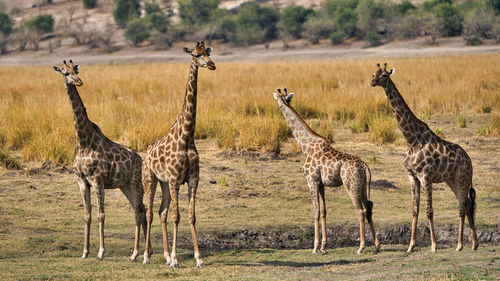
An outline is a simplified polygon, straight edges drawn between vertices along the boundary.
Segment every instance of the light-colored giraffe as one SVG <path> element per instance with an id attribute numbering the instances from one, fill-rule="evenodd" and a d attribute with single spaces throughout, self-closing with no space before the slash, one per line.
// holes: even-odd
<path id="1" fill-rule="evenodd" d="M 404 165 L 409 173 L 409 180 L 412 185 L 413 215 L 410 246 L 406 252 L 411 252 L 416 244 L 415 240 L 420 200 L 420 187 L 423 186 L 427 201 L 426 211 L 429 222 L 432 252 L 436 252 L 436 245 L 433 218 L 432 195 L 432 183 L 446 182 L 455 194 L 459 202 L 459 211 L 460 219 L 458 243 L 456 250 L 460 251 L 463 247 L 463 232 L 465 215 L 467 215 L 471 229 L 472 243 L 472 249 L 477 250 L 478 242 L 474 224 L 475 202 L 476 193 L 472 185 L 473 170 L 471 160 L 466 152 L 458 145 L 442 139 L 429 129 L 428 125 L 416 117 L 405 102 L 390 77 L 395 72 L 394 68 L 387 72 L 387 63 L 383 70 L 377 63 L 378 69 L 373 75 L 371 86 L 379 86 L 383 87 L 392 107 L 400 129 L 407 141 L 408 149 L 404 161 Z"/>
<path id="2" fill-rule="evenodd" d="M 199 180 L 199 158 L 194 139 L 197 98 L 197 79 L 199 67 L 205 67 L 211 70 L 216 70 L 215 64 L 210 58 L 211 48 L 205 48 L 204 42 L 198 42 L 194 49 L 184 48 L 185 52 L 191 55 L 191 60 L 183 108 L 167 135 L 150 145 L 147 150 L 147 155 L 143 164 L 143 185 L 145 192 L 147 212 L 146 217 L 147 221 L 146 248 L 144 255 L 144 264 L 149 263 L 149 246 L 151 225 L 153 216 L 152 211 L 156 187 L 159 180 L 162 191 L 162 199 L 159 212 L 162 227 L 164 251 L 164 256 L 168 264 L 174 268 L 178 267 L 178 262 L 176 256 L 177 234 L 180 217 L 178 207 L 178 196 L 180 185 L 188 183 L 189 216 L 195 259 L 199 268 L 204 266 L 199 252 L 196 233 L 195 199 Z M 171 201 L 172 201 L 173 238 L 171 255 L 169 256 L 166 219 Z"/>
<path id="3" fill-rule="evenodd" d="M 360 226 L 360 247 L 357 253 L 361 254 L 365 247 L 365 218 L 368 220 L 375 244 L 375 252 L 379 252 L 380 244 L 374 226 L 372 218 L 373 203 L 367 199 L 366 189 L 370 187 L 371 175 L 368 165 L 358 157 L 335 150 L 327 139 L 319 135 L 311 129 L 301 117 L 290 105 L 291 100 L 294 94 L 287 95 L 286 88 L 284 94 L 278 89 L 279 94 L 274 92 L 274 97 L 278 102 L 280 108 L 293 134 L 306 158 L 302 168 L 308 184 L 312 198 L 314 217 L 314 225 L 315 233 L 313 253 L 316 253 L 319 245 L 319 220 L 321 217 L 322 238 L 320 251 L 324 254 L 327 240 L 326 233 L 326 212 L 325 195 L 324 190 L 325 186 L 335 187 L 343 185 L 350 197 L 358 213 Z"/>
<path id="4" fill-rule="evenodd" d="M 91 206 L 90 191 L 94 192 L 97 198 L 100 241 L 99 251 L 97 258 L 102 260 L 105 252 L 104 241 L 104 223 L 105 219 L 104 206 L 105 189 L 119 188 L 130 202 L 134 210 L 136 225 L 134 250 L 130 259 L 135 260 L 138 254 L 141 223 L 145 234 L 145 209 L 143 203 L 143 189 L 141 183 L 141 170 L 142 160 L 140 156 L 131 149 L 110 140 L 104 135 L 96 124 L 89 120 L 85 108 L 77 90 L 76 86 L 82 86 L 83 82 L 78 76 L 79 67 L 70 60 L 68 64 L 65 60 L 62 67 L 53 66 L 54 70 L 62 75 L 68 96 L 71 103 L 76 131 L 77 143 L 76 155 L 74 165 L 78 178 L 78 183 L 83 199 L 85 225 L 84 246 L 82 258 L 87 258 L 89 251 L 89 244 L 91 217 Z"/>

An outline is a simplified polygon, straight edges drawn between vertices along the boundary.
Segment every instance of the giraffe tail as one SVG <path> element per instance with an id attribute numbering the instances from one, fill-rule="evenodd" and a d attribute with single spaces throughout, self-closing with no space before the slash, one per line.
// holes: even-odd
<path id="1" fill-rule="evenodd" d="M 367 177 L 368 193 L 368 199 L 370 199 L 371 183 L 371 171 L 368 165 L 365 162 L 365 170 L 368 177 Z"/>
<path id="2" fill-rule="evenodd" d="M 471 186 L 469 193 L 469 197 L 471 201 L 471 211 L 473 219 L 475 217 L 476 207 L 476 192 L 474 188 L 472 187 Z"/>

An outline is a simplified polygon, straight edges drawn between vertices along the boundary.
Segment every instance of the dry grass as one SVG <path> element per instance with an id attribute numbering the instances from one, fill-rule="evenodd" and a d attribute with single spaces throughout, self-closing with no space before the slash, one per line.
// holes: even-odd
<path id="1" fill-rule="evenodd" d="M 374 142 L 390 142 L 396 139 L 392 129 L 395 125 L 383 89 L 370 87 L 369 83 L 377 60 L 354 60 L 348 61 L 300 62 L 244 62 L 218 63 L 216 72 L 200 69 L 197 126 L 197 138 L 215 138 L 219 146 L 246 149 L 280 150 L 282 142 L 291 135 L 271 94 L 275 89 L 286 87 L 297 93 L 294 105 L 321 134 L 333 138 L 330 122 L 339 120 L 354 131 L 370 131 Z M 186 63 L 109 65 L 82 65 L 80 76 L 85 84 L 79 91 L 91 119 L 98 124 L 107 136 L 141 150 L 168 131 L 182 106 L 188 63 L 186 57 Z M 49 67 L 0 67 L 0 147 L 21 150 L 24 159 L 52 160 L 64 164 L 72 163 L 74 149 L 74 128 L 70 106 L 60 77 Z M 419 117 L 426 118 L 437 113 L 466 114 L 470 112 L 496 111 L 500 110 L 500 69 L 492 61 L 500 60 L 500 54 L 488 54 L 431 58 L 394 59 L 389 62 L 390 67 L 396 67 L 397 71 L 393 79 L 409 105 Z"/>

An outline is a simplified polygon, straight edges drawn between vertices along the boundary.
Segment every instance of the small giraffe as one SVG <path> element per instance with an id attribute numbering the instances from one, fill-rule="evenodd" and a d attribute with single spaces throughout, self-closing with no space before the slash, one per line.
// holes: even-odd
<path id="1" fill-rule="evenodd" d="M 153 217 L 152 210 L 157 183 L 159 182 L 162 190 L 162 199 L 159 212 L 162 227 L 164 254 L 167 264 L 174 268 L 178 268 L 178 262 L 176 256 L 177 234 L 180 217 L 178 207 L 178 196 L 180 185 L 187 183 L 188 187 L 189 213 L 194 255 L 198 267 L 203 267 L 203 263 L 199 252 L 196 233 L 195 200 L 199 179 L 199 158 L 194 139 L 196 115 L 198 67 L 204 67 L 214 71 L 216 67 L 210 56 L 211 48 L 205 48 L 204 42 L 198 42 L 194 49 L 184 48 L 184 52 L 190 54 L 192 58 L 190 66 L 183 108 L 167 135 L 157 141 L 148 147 L 146 157 L 142 167 L 143 179 L 147 208 L 146 217 L 147 221 L 146 248 L 144 255 L 144 263 L 148 265 L 150 256 L 149 247 L 151 225 Z M 171 257 L 169 254 L 166 219 L 171 200 L 172 202 L 172 218 L 174 226 Z"/>
<path id="2" fill-rule="evenodd" d="M 285 94 L 282 94 L 280 89 L 278 89 L 279 94 L 274 93 L 274 97 L 278 102 L 278 104 L 294 136 L 306 157 L 305 163 L 301 166 L 305 176 L 311 193 L 314 212 L 314 225 L 315 233 L 313 253 L 317 253 L 317 249 L 319 245 L 319 218 L 321 218 L 322 238 L 320 252 L 326 253 L 325 248 L 327 240 L 326 233 L 326 211 L 324 187 L 327 186 L 333 187 L 344 186 L 352 201 L 358 213 L 360 226 L 360 247 L 357 253 L 361 254 L 365 247 L 365 217 L 367 218 L 373 237 L 375 245 L 375 252 L 379 252 L 380 244 L 374 226 L 372 218 L 373 203 L 368 200 L 366 192 L 367 184 L 370 188 L 371 175 L 369 167 L 358 157 L 335 150 L 327 139 L 319 135 L 311 129 L 301 117 L 289 104 L 295 93 L 286 94 L 288 89 L 284 88 Z"/>
<path id="3" fill-rule="evenodd" d="M 78 76 L 79 67 L 70 60 L 68 64 L 65 60 L 61 68 L 54 66 L 55 71 L 61 74 L 71 103 L 76 131 L 77 143 L 76 155 L 74 165 L 78 178 L 78 183 L 83 199 L 85 225 L 84 246 L 82 258 L 87 258 L 89 251 L 89 244 L 91 217 L 91 206 L 90 191 L 94 192 L 97 198 L 100 240 L 100 245 L 97 259 L 102 260 L 105 252 L 104 243 L 104 223 L 105 219 L 104 206 L 105 189 L 120 188 L 131 204 L 134 210 L 136 225 L 134 250 L 130 259 L 135 260 L 139 253 L 138 251 L 141 223 L 145 234 L 145 209 L 143 203 L 143 189 L 141 183 L 141 171 L 142 159 L 138 154 L 129 148 L 111 141 L 104 135 L 96 124 L 89 120 L 85 108 L 77 90 L 76 86 L 82 86 L 83 82 Z"/>
<path id="4" fill-rule="evenodd" d="M 442 139 L 429 129 L 428 125 L 416 117 L 405 102 L 390 77 L 395 71 L 394 67 L 388 72 L 386 63 L 383 70 L 378 63 L 378 69 L 374 75 L 370 86 L 379 86 L 383 87 L 396 117 L 399 127 L 407 141 L 408 147 L 404 161 L 404 165 L 409 173 L 409 180 L 412 185 L 413 215 L 410 245 L 407 252 L 411 252 L 416 244 L 415 240 L 420 200 L 420 187 L 423 186 L 427 199 L 427 216 L 429 221 L 432 253 L 436 251 L 436 243 L 433 220 L 432 195 L 432 183 L 446 182 L 455 194 L 459 202 L 459 211 L 460 219 L 458 243 L 456 250 L 460 251 L 463 247 L 463 232 L 465 215 L 467 215 L 470 225 L 472 240 L 472 249 L 475 250 L 479 247 L 474 224 L 474 216 L 476 205 L 475 200 L 476 194 L 472 184 L 473 167 L 468 154 L 458 145 Z"/>

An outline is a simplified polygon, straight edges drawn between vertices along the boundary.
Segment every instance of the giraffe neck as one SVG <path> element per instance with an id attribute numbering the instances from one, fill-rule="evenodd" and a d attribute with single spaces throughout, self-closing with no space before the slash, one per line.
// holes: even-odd
<path id="1" fill-rule="evenodd" d="M 186 135 L 191 138 L 194 136 L 196 116 L 197 94 L 197 87 L 198 67 L 193 59 L 190 66 L 189 70 L 188 79 L 186 87 L 186 91 L 184 101 L 183 109 L 181 114 L 183 122 L 182 121 L 181 131 L 182 135 Z"/>
<path id="2" fill-rule="evenodd" d="M 74 119 L 75 128 L 76 130 L 77 144 L 79 148 L 87 147 L 91 146 L 92 142 L 94 138 L 90 136 L 97 134 L 97 126 L 90 121 L 87 115 L 85 106 L 83 104 L 75 85 L 71 84 L 65 84 L 66 89 L 71 103 Z"/>
<path id="3" fill-rule="evenodd" d="M 384 87 L 385 92 L 389 100 L 397 121 L 399 127 L 409 146 L 415 146 L 419 145 L 425 136 L 430 136 L 434 135 L 427 125 L 416 117 L 406 103 L 393 82 L 389 79 L 387 87 Z M 424 134 L 429 132 L 431 134 Z"/>
<path id="4" fill-rule="evenodd" d="M 283 115 L 291 130 L 294 137 L 299 144 L 303 153 L 307 155 L 312 141 L 316 140 L 321 137 L 311 129 L 296 111 L 291 107 L 285 104 L 283 101 L 279 100 L 279 106 L 281 110 Z"/>

